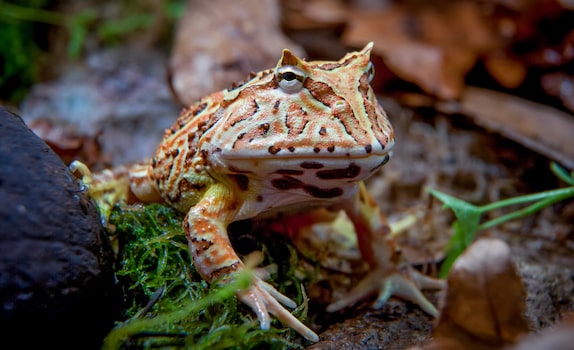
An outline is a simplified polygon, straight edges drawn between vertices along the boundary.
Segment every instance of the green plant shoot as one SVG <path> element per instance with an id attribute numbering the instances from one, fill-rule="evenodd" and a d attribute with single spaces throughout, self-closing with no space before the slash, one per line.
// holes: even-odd
<path id="1" fill-rule="evenodd" d="M 555 163 L 551 163 L 551 169 L 556 176 L 561 180 L 566 183 L 569 187 L 546 191 L 533 194 L 515 197 L 495 202 L 481 206 L 474 205 L 434 189 L 427 189 L 431 194 L 443 203 L 443 206 L 452 210 L 457 220 L 453 224 L 453 229 L 454 233 L 447 246 L 447 257 L 441 267 L 439 274 L 443 278 L 447 276 L 454 262 L 474 240 L 476 233 L 480 230 L 490 228 L 508 221 L 528 216 L 550 205 L 569 198 L 574 198 L 574 172 L 569 173 L 563 168 Z M 509 206 L 527 204 L 525 203 L 533 203 L 523 208 L 492 219 L 488 221 L 481 223 L 482 215 L 490 211 Z"/>

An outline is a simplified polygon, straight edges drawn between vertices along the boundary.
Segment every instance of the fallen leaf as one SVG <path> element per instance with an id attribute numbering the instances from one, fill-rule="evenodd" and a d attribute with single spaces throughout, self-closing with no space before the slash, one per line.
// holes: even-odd
<path id="1" fill-rule="evenodd" d="M 38 118 L 29 123 L 29 127 L 35 134 L 46 142 L 63 151 L 72 152 L 78 152 L 83 142 L 83 138 L 72 126 L 66 125 L 57 125 L 52 121 L 46 118 Z"/>
<path id="2" fill-rule="evenodd" d="M 99 132 L 92 136 L 79 133 L 71 124 L 58 124 L 46 118 L 39 118 L 32 121 L 28 125 L 32 131 L 52 148 L 52 149 L 62 160 L 66 164 L 70 164 L 74 159 L 79 159 L 91 168 L 96 165 L 101 166 L 109 166 L 111 160 L 102 154 L 102 150 L 98 140 Z"/>
<path id="3" fill-rule="evenodd" d="M 348 11 L 346 6 L 341 0 L 284 0 L 281 2 L 282 8 L 283 25 L 289 30 L 304 30 L 336 27 L 345 23 Z"/>
<path id="4" fill-rule="evenodd" d="M 349 23 L 342 40 L 348 45 L 359 47 L 371 40 L 375 43 L 374 52 L 382 57 L 391 70 L 402 79 L 417 84 L 426 92 L 442 99 L 455 99 L 461 95 L 466 74 L 474 65 L 479 54 L 491 51 L 503 45 L 492 24 L 476 2 L 462 1 L 440 6 L 434 4 L 414 8 L 398 5 L 393 5 L 382 11 L 372 12 L 352 11 L 349 15 Z"/>
<path id="5" fill-rule="evenodd" d="M 276 66 L 283 48 L 289 48 L 300 57 L 304 55 L 304 50 L 283 35 L 280 29 L 280 12 L 278 0 L 239 0 L 235 1 L 217 0 L 188 0 L 186 12 L 180 20 L 169 66 L 169 81 L 176 99 L 183 105 L 188 105 L 211 93 L 228 87 L 234 82 L 242 81 L 251 73 Z"/>
<path id="6" fill-rule="evenodd" d="M 447 281 L 448 285 L 438 324 L 433 332 L 433 341 L 423 346 L 424 350 L 435 350 L 467 349 L 471 350 L 488 349 L 501 349 L 505 346 L 514 343 L 520 335 L 528 332 L 528 324 L 524 317 L 525 307 L 525 292 L 520 278 L 512 261 L 509 248 L 506 243 L 498 239 L 480 239 L 470 246 L 467 250 L 454 264 Z"/>
<path id="7" fill-rule="evenodd" d="M 527 71 L 527 67 L 520 60 L 509 57 L 504 51 L 499 51 L 498 53 L 494 53 L 487 56 L 483 59 L 485 67 L 492 77 L 494 77 L 504 88 L 516 88 L 520 86 L 526 77 Z"/>
<path id="8" fill-rule="evenodd" d="M 572 115 L 548 106 L 540 104 L 511 95 L 475 87 L 467 87 L 459 103 L 453 104 L 436 104 L 437 109 L 447 113 L 452 112 L 461 113 L 473 119 L 475 123 L 487 129 L 501 134 L 547 157 L 556 161 L 569 168 L 574 168 L 574 119 Z"/>

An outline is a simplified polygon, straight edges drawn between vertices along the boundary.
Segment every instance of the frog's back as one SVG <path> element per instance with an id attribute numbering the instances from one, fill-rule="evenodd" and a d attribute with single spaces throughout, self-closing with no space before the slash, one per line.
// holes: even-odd
<path id="1" fill-rule="evenodd" d="M 165 201 L 182 212 L 186 212 L 189 208 L 198 202 L 205 191 L 215 180 L 207 173 L 205 159 L 200 152 L 200 145 L 204 132 L 210 128 L 218 119 L 218 111 L 220 107 L 220 102 L 223 97 L 222 93 L 218 92 L 211 95 L 182 111 L 181 115 L 171 127 L 165 131 L 163 139 L 158 148 L 152 162 L 151 177 Z"/>

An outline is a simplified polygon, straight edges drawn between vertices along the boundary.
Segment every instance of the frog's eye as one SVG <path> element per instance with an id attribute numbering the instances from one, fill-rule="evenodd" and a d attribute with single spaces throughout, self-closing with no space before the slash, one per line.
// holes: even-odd
<path id="1" fill-rule="evenodd" d="M 369 62 L 369 63 L 366 69 L 366 73 L 368 78 L 369 83 L 373 80 L 375 72 L 374 67 L 375 66 L 371 63 L 373 62 Z"/>
<path id="2" fill-rule="evenodd" d="M 296 67 L 292 66 L 282 66 L 277 69 L 276 77 L 280 88 L 289 93 L 294 93 L 299 91 L 303 88 L 303 83 L 306 77 L 305 73 Z"/>

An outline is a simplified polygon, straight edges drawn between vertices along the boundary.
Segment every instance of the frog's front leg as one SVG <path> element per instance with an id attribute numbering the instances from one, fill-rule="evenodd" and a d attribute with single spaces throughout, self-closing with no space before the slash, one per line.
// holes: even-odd
<path id="1" fill-rule="evenodd" d="M 245 267 L 232 247 L 227 234 L 227 227 L 234 219 L 241 204 L 232 190 L 223 184 L 219 183 L 211 186 L 206 192 L 200 201 L 189 210 L 184 222 L 184 227 L 188 240 L 191 254 L 196 268 L 203 278 L 211 283 L 217 280 L 230 281 L 234 273 L 239 271 Z M 270 329 L 270 313 L 311 341 L 318 341 L 318 336 L 283 307 L 280 302 L 289 307 L 295 307 L 296 303 L 280 293 L 267 283 L 255 276 L 249 289 L 237 291 L 237 298 L 249 306 L 256 314 L 263 329 Z"/>
<path id="2" fill-rule="evenodd" d="M 80 174 L 82 182 L 86 186 L 89 197 L 96 202 L 100 215 L 102 226 L 107 227 L 108 220 L 115 205 L 119 203 L 133 203 L 135 202 L 144 203 L 163 202 L 156 185 L 150 178 L 150 166 L 149 162 L 136 163 L 131 165 L 119 166 L 112 169 L 106 169 L 100 172 L 92 173 L 86 165 L 79 161 L 74 161 L 69 165 L 70 172 Z"/>
<path id="3" fill-rule="evenodd" d="M 375 303 L 375 308 L 381 307 L 391 296 L 395 295 L 419 305 L 423 310 L 434 317 L 438 317 L 438 309 L 421 293 L 420 289 L 440 289 L 444 287 L 444 281 L 438 280 L 425 276 L 414 269 L 403 264 L 401 253 L 395 241 L 390 235 L 390 230 L 385 217 L 376 203 L 366 189 L 364 183 L 360 183 L 358 192 L 354 199 L 343 207 L 347 215 L 354 224 L 362 257 L 366 260 L 370 267 L 370 271 L 364 279 L 344 298 L 328 306 L 327 311 L 336 311 L 352 305 L 371 294 L 379 294 Z"/>

